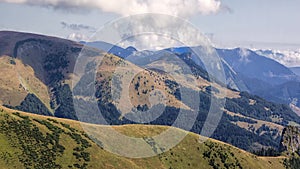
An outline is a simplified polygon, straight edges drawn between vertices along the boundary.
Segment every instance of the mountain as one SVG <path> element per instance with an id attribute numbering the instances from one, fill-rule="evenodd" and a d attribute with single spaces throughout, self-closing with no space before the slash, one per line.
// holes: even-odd
<path id="1" fill-rule="evenodd" d="M 299 100 L 299 93 L 300 89 L 299 82 L 299 77 L 291 70 L 293 69 L 288 68 L 274 60 L 259 54 L 259 52 L 241 48 L 236 48 L 234 49 L 216 49 L 220 57 L 223 64 L 223 68 L 226 76 L 227 86 L 230 88 L 241 91 L 246 91 L 252 94 L 260 96 L 268 100 L 279 103 L 283 103 L 288 105 L 292 102 L 296 106 L 300 107 L 300 103 L 292 100 Z M 193 50 L 200 47 L 180 47 L 167 49 L 165 50 L 172 53 L 180 54 L 191 53 L 192 60 L 199 65 L 204 66 L 198 58 L 194 53 Z M 265 53 L 269 51 L 265 51 Z"/>
<path id="2" fill-rule="evenodd" d="M 83 45 L 95 48 L 106 51 L 107 52 L 113 54 L 122 58 L 125 58 L 129 56 L 135 52 L 138 51 L 133 47 L 129 47 L 125 49 L 116 45 L 111 44 L 106 42 L 98 41 L 94 42 L 81 42 Z"/>
<path id="3" fill-rule="evenodd" d="M 68 98 L 68 94 L 72 91 L 67 87 L 70 83 L 72 73 L 76 58 L 81 50 L 82 46 L 75 42 L 52 37 L 15 32 L 8 32 L 2 31 L 0 34 L 1 41 L 0 48 L 1 69 L 0 88 L 1 94 L 0 99 L 3 104 L 12 107 L 17 107 L 22 110 L 39 114 L 46 112 L 44 115 L 49 115 L 49 113 L 59 116 L 63 112 L 69 114 L 66 118 L 77 119 L 74 116 L 74 111 L 69 107 L 72 101 Z M 32 104 L 36 104 L 34 111 Z M 67 113 L 66 108 L 71 112 Z M 47 110 L 45 112 L 45 106 Z"/>
<path id="4" fill-rule="evenodd" d="M 229 143 L 247 150 L 256 149 L 261 146 L 256 147 L 256 145 L 261 145 L 275 147 L 279 144 L 281 132 L 284 126 L 291 124 L 294 120 L 300 118 L 286 106 L 282 105 L 278 106 L 272 103 L 266 101 L 258 97 L 251 96 L 245 93 L 241 93 L 237 98 L 235 92 L 229 91 L 233 94 L 233 98 L 227 98 L 227 102 L 224 113 L 225 113 L 218 128 L 213 136 L 215 138 Z M 125 59 L 135 64 L 144 66 L 147 65 L 152 65 L 161 66 L 166 62 L 161 62 L 166 56 L 171 58 L 175 55 L 184 61 L 193 69 L 197 70 L 196 74 L 205 80 L 209 80 L 205 71 L 201 66 L 197 66 L 194 64 L 196 56 L 192 52 L 192 48 L 172 48 L 159 51 L 139 51 Z M 207 105 L 203 105 L 200 110 L 203 114 L 204 117 L 199 117 L 191 131 L 198 133 L 200 132 L 208 112 L 208 108 Z M 167 114 L 172 112 L 169 110 L 165 110 L 166 115 L 165 115 L 150 124 L 156 124 L 171 125 L 173 120 Z M 112 124 L 120 124 L 133 123 L 130 121 L 119 120 L 120 114 L 115 110 L 115 117 L 112 121 L 110 113 L 108 118 Z M 245 144 L 233 138 L 238 135 L 241 140 L 251 139 L 251 144 Z M 209 104 L 209 99 L 208 97 L 210 94 L 206 92 L 201 92 L 201 100 L 208 100 Z M 228 64 L 227 69 L 232 75 L 236 75 L 236 73 Z M 234 134 L 229 134 L 225 131 L 229 128 L 232 129 Z M 250 104 L 250 100 L 254 100 L 254 104 Z M 277 120 L 283 117 L 284 120 Z M 109 79 L 106 75 L 104 79 Z M 108 94 L 103 94 L 100 96 L 104 96 Z M 257 138 L 258 134 L 261 138 Z M 81 93 L 88 93 L 84 91 Z M 167 63 L 171 65 L 171 62 Z M 279 117 L 276 115 L 280 114 Z M 284 114 L 285 117 L 281 116 Z M 231 76 L 236 77 L 238 76 Z"/>
<path id="5" fill-rule="evenodd" d="M 269 50 L 263 51 L 262 50 L 254 51 L 243 48 L 236 48 L 234 49 L 216 49 L 223 62 L 224 69 L 228 69 L 225 73 L 235 74 L 241 80 L 245 81 L 242 85 L 238 84 L 239 88 L 243 88 L 243 87 L 248 81 L 252 80 L 256 80 L 263 85 L 267 84 L 272 85 L 277 85 L 282 84 L 286 82 L 293 81 L 299 79 L 296 75 L 292 70 L 292 68 L 288 68 L 274 60 L 264 56 L 274 52 Z M 129 56 L 133 59 L 146 59 L 155 60 L 155 57 L 168 53 L 179 54 L 190 53 L 193 60 L 198 64 L 204 67 L 203 63 L 201 62 L 193 51 L 201 47 L 178 47 L 170 48 L 158 51 L 138 51 L 132 47 L 127 48 L 129 49 L 124 49 L 115 45 L 110 44 L 103 42 L 92 42 L 84 44 L 88 46 L 93 47 L 100 49 L 103 49 L 109 53 L 125 58 Z M 250 85 L 245 89 L 246 91 L 249 87 L 251 91 L 254 85 Z M 298 68 L 293 69 L 295 70 Z"/>
<path id="6" fill-rule="evenodd" d="M 269 88 L 269 91 L 265 90 L 257 90 L 255 93 L 269 100 L 270 100 L 281 103 L 292 104 L 299 106 L 299 102 L 298 101 L 300 97 L 300 83 L 296 81 L 290 81 L 279 85 L 277 85 Z"/>
<path id="7" fill-rule="evenodd" d="M 293 72 L 288 68 L 272 59 L 266 57 L 258 54 L 256 52 L 246 49 L 242 49 L 239 48 L 230 50 L 225 50 L 219 49 L 219 54 L 232 68 L 238 75 L 238 88 L 242 91 L 247 91 L 253 94 L 258 95 L 268 100 L 273 101 L 279 103 L 283 103 L 288 105 L 294 101 L 292 100 L 298 100 L 300 99 L 299 95 L 300 87 L 299 77 Z M 299 106 L 300 105 L 297 101 L 294 105 Z M 239 85 L 241 80 L 243 85 Z"/>
<path id="8" fill-rule="evenodd" d="M 296 75 L 300 76 L 300 67 L 290 67 L 290 70 L 296 74 Z"/>
<path id="9" fill-rule="evenodd" d="M 1 53 L 0 60 L 0 89 L 1 93 L 0 98 L 1 103 L 7 107 L 37 114 L 84 121 L 85 122 L 116 125 L 138 124 L 171 126 L 179 115 L 181 107 L 185 114 L 185 119 L 195 119 L 195 123 L 191 125 L 191 131 L 200 135 L 208 117 L 211 100 L 226 99 L 225 109 L 219 110 L 220 121 L 212 137 L 248 151 L 256 151 L 262 148 L 271 148 L 278 150 L 281 138 L 281 133 L 285 126 L 292 124 L 300 124 L 300 118 L 287 105 L 273 103 L 254 95 L 229 89 L 226 85 L 210 81 L 209 75 L 201 65 L 200 61 L 195 59 L 193 53 L 171 49 L 160 51 L 135 51 L 134 47 L 126 50 L 134 53 L 126 57 L 120 57 L 113 54 L 108 54 L 97 48 L 58 38 L 17 32 L 0 32 L 0 49 Z M 185 63 L 192 70 L 176 80 L 169 74 L 158 69 L 163 67 L 174 72 L 180 72 L 181 70 L 177 63 Z M 75 62 L 81 54 L 89 53 L 87 57 L 83 59 L 82 77 L 78 72 L 74 72 Z M 228 74 L 235 80 L 240 80 L 237 72 L 223 59 Z M 128 97 L 121 97 L 120 85 L 128 86 Z M 83 115 L 75 111 L 74 105 L 82 104 L 91 105 L 96 102 L 96 106 L 78 107 Z M 158 115 L 150 109 L 160 109 L 160 105 L 164 107 L 163 112 Z M 181 90 L 190 94 L 186 99 L 182 99 Z M 155 96 L 157 102 L 154 107 L 150 98 Z M 97 120 L 99 113 L 98 108 L 105 121 Z M 192 104 L 198 99 L 201 101 L 199 107 Z M 173 57 L 179 58 L 174 61 Z M 227 93 L 226 98 L 223 93 Z"/>
<path id="10" fill-rule="evenodd" d="M 218 52 L 219 56 L 223 58 L 235 71 L 246 77 L 260 80 L 264 82 L 269 83 L 273 85 L 281 84 L 288 81 L 293 80 L 296 78 L 295 74 L 286 67 L 273 60 L 266 57 L 260 55 L 248 49 L 237 48 L 235 49 L 219 49 Z"/>
<path id="11" fill-rule="evenodd" d="M 0 140 L 1 144 L 0 151 L 0 168 L 4 169 L 15 168 L 41 168 L 45 169 L 50 168 L 116 168 L 130 168 L 134 169 L 149 168 L 161 169 L 176 168 L 201 168 L 205 169 L 222 168 L 253 168 L 262 169 L 267 168 L 282 169 L 286 168 L 283 163 L 285 157 L 259 157 L 222 142 L 211 139 L 202 142 L 198 141 L 204 138 L 193 133 L 187 133 L 187 136 L 179 144 L 168 151 L 150 158 L 128 158 L 116 155 L 102 148 L 107 145 L 101 144 L 103 140 L 97 140 L 98 145 L 85 133 L 80 123 L 76 121 L 36 115 L 0 107 Z M 132 137 L 145 138 L 161 132 L 169 128 L 161 126 L 125 125 L 123 126 L 115 126 L 114 129 L 121 133 Z M 149 143 L 145 141 L 153 151 L 157 151 L 157 147 L 162 149 L 154 142 Z M 93 125 L 92 127 L 100 130 L 106 127 L 104 126 Z M 179 129 L 174 129 L 179 133 L 186 132 Z"/>

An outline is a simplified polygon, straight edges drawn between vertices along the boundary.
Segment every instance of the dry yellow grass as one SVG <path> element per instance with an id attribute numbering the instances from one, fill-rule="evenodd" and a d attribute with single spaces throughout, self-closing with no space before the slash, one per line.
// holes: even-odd
<path id="1" fill-rule="evenodd" d="M 264 121 L 248 117 L 242 115 L 237 113 L 231 112 L 227 110 L 225 110 L 225 113 L 232 116 L 237 116 L 253 120 L 257 122 L 258 123 L 252 124 L 250 124 L 246 122 L 236 121 L 238 122 L 231 122 L 236 125 L 247 130 L 252 131 L 249 129 L 253 127 L 256 130 L 264 125 L 265 125 L 271 129 L 275 129 L 279 132 L 275 135 L 276 137 L 279 136 L 281 134 L 284 128 L 285 127 L 278 124 L 271 122 Z M 262 134 L 264 133 L 260 133 L 260 135 Z"/>
<path id="2" fill-rule="evenodd" d="M 2 102 L 2 104 L 9 104 L 15 106 L 20 104 L 24 99 L 28 93 L 32 93 L 36 95 L 49 109 L 50 107 L 50 97 L 48 93 L 48 89 L 46 85 L 42 81 L 36 77 L 34 70 L 29 66 L 24 65 L 20 60 L 12 58 L 8 56 L 1 56 L 0 59 L 0 99 Z M 11 62 L 15 62 L 15 64 L 11 64 Z"/>
<path id="3" fill-rule="evenodd" d="M 1 56 L 0 59 L 0 99 L 3 105 L 4 104 L 8 104 L 13 105 L 15 106 L 20 104 L 22 100 L 26 97 L 27 93 L 27 91 L 22 86 L 20 83 L 17 70 L 16 71 L 16 66 L 10 63 L 11 59 L 10 57 L 6 56 Z"/>
<path id="4" fill-rule="evenodd" d="M 109 85 L 113 88 L 109 90 L 120 92 L 116 99 L 110 100 L 120 109 L 123 114 L 125 114 L 131 111 L 133 106 L 134 107 L 146 105 L 149 107 L 159 103 L 169 106 L 180 108 L 190 109 L 180 101 L 176 99 L 172 93 L 173 91 L 165 84 L 165 80 L 175 80 L 166 74 L 160 73 L 150 70 L 146 70 L 126 61 L 123 60 L 113 55 L 105 55 L 102 59 L 97 74 L 98 72 L 97 80 L 98 82 L 111 80 Z M 120 85 L 122 89 L 117 89 L 115 85 Z M 118 80 L 113 82 L 111 79 Z M 136 88 L 137 83 L 138 87 Z"/>
<path id="5" fill-rule="evenodd" d="M 18 111 L 24 116 L 28 116 L 32 119 L 46 120 L 48 118 L 71 125 L 71 127 L 83 132 L 82 125 L 87 125 L 99 131 L 105 131 L 105 128 L 110 128 L 124 135 L 137 138 L 148 137 L 155 136 L 169 129 L 173 130 L 178 134 L 183 134 L 187 136 L 184 139 L 174 147 L 167 151 L 159 155 L 147 158 L 127 158 L 102 149 L 94 143 L 92 143 L 92 147 L 86 150 L 91 154 L 91 160 L 88 164 L 88 168 L 111 168 L 116 169 L 127 168 L 140 169 L 144 168 L 167 169 L 171 167 L 174 168 L 186 168 L 212 169 L 212 166 L 210 166 L 208 160 L 203 157 L 203 153 L 206 151 L 210 151 L 206 145 L 199 140 L 205 140 L 205 143 L 213 144 L 215 148 L 211 149 L 214 153 L 226 153 L 234 156 L 235 159 L 240 163 L 243 168 L 250 169 L 264 169 L 268 168 L 273 169 L 284 169 L 283 162 L 284 157 L 259 157 L 225 143 L 213 139 L 205 138 L 196 134 L 187 132 L 182 130 L 164 126 L 138 125 L 110 126 L 87 124 L 80 124 L 79 122 L 75 121 L 50 117 L 46 117 Z M 76 144 L 76 143 L 63 135 L 61 135 L 60 141 L 66 148 L 65 154 L 61 158 L 57 159 L 59 163 L 64 164 L 70 161 L 75 160 L 72 156 L 72 149 Z M 12 114 L 15 110 L 10 109 L 0 106 L 4 111 L 15 118 L 20 118 Z M 10 168 L 9 165 L 0 160 L 0 167 L 5 168 Z M 48 131 L 46 127 L 39 124 L 35 124 L 44 132 Z M 104 133 L 105 135 L 101 137 L 103 139 L 111 137 L 110 133 Z M 120 145 L 116 144 L 116 146 L 120 146 L 120 148 L 124 148 L 124 144 Z M 2 138 L 0 133 L 0 141 L 3 142 L 5 138 Z M 216 162 L 222 164 L 215 156 Z M 132 148 L 130 145 L 126 145 L 127 147 Z"/>

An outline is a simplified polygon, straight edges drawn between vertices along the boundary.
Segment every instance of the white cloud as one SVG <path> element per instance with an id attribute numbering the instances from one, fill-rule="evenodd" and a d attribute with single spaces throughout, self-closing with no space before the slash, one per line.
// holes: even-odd
<path id="1" fill-rule="evenodd" d="M 250 61 L 248 57 L 250 55 L 250 51 L 248 49 L 244 48 L 240 48 L 240 49 L 239 53 L 241 57 L 239 61 L 242 62 L 247 63 L 251 62 Z"/>
<path id="2" fill-rule="evenodd" d="M 73 41 L 87 41 L 88 39 L 89 38 L 85 35 L 80 33 L 72 33 L 66 38 Z"/>
<path id="3" fill-rule="evenodd" d="M 283 51 L 279 50 L 260 50 L 256 51 L 257 53 L 275 60 L 280 63 L 288 67 L 295 67 L 300 66 L 300 49 L 296 50 L 287 50 Z"/>
<path id="4" fill-rule="evenodd" d="M 125 48 L 129 46 L 134 46 L 136 49 L 141 50 L 160 50 L 173 46 L 182 46 L 182 44 L 178 41 L 167 36 L 163 36 L 155 34 L 143 34 L 145 35 L 137 36 L 133 37 L 132 39 L 128 39 L 118 44 L 116 45 L 118 45 Z"/>
<path id="5" fill-rule="evenodd" d="M 167 15 L 154 14 L 146 15 L 140 15 L 128 17 L 123 18 L 106 26 L 95 34 L 93 36 L 89 41 L 99 41 L 99 40 L 107 42 L 121 46 L 125 48 L 128 46 L 133 46 L 140 50 L 154 50 L 166 48 L 170 47 L 183 46 L 209 46 L 209 42 L 199 30 L 188 22 L 186 22 L 176 17 L 171 17 Z"/>
<path id="6" fill-rule="evenodd" d="M 204 14 L 204 15 L 216 13 L 224 8 L 220 0 L 0 0 L 0 2 L 4 2 L 39 6 L 72 11 L 85 9 L 88 10 L 96 9 L 105 12 L 115 13 L 121 16 L 125 16 L 137 14 L 152 13 L 166 14 L 186 19 L 197 14 Z M 127 28 L 128 30 L 122 32 L 123 25 L 120 26 L 120 39 L 124 40 L 128 34 L 134 36 L 133 38 L 120 42 L 121 47 L 134 46 L 140 49 L 159 49 L 174 46 L 182 46 L 178 40 L 189 39 L 189 44 L 183 44 L 186 45 L 199 45 L 199 37 L 195 37 L 197 32 L 191 32 L 192 30 L 184 30 L 177 34 L 178 29 L 183 26 L 182 20 L 171 19 L 166 17 L 159 17 L 157 18 L 153 18 L 152 20 L 135 18 L 137 23 L 130 20 L 127 21 L 133 25 Z M 92 39 L 86 37 L 91 33 L 84 32 L 82 29 L 77 31 L 73 30 L 72 34 L 67 38 L 69 39 L 78 41 L 87 39 L 95 41 L 102 40 L 102 41 L 111 42 L 110 40 L 113 35 L 108 35 L 109 39 L 107 40 L 102 38 L 96 39 Z M 144 34 L 140 36 L 136 34 L 140 32 L 147 32 L 164 33 L 159 30 L 170 30 L 180 39 L 173 39 L 169 36 L 164 37 L 158 34 L 152 34 L 150 35 Z M 78 25 L 71 25 L 64 23 L 63 25 L 70 27 L 78 27 Z M 152 24 L 148 24 L 147 22 L 153 22 Z M 156 29 L 148 28 L 152 26 Z M 185 29 L 189 29 L 186 26 Z"/>
<path id="7" fill-rule="evenodd" d="M 218 12 L 221 8 L 221 2 L 218 0 L 0 0 L 0 2 L 5 2 L 12 3 L 33 5 L 45 7 L 51 7 L 55 9 L 91 9 L 99 9 L 104 12 L 110 12 L 118 14 L 125 16 L 134 14 L 149 13 L 158 13 L 178 16 L 183 17 L 188 17 L 198 13 L 203 14 L 207 14 L 214 13 Z"/>
<path id="8" fill-rule="evenodd" d="M 96 31 L 96 27 L 95 29 L 94 27 L 82 24 L 70 24 L 66 22 L 62 21 L 61 24 L 63 27 L 64 28 L 69 29 L 75 31 L 79 31 L 83 30 L 91 32 L 95 32 Z"/>

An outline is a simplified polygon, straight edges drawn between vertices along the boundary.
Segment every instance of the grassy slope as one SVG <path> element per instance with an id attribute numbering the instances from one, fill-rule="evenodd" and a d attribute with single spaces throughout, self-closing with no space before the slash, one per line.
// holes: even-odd
<path id="1" fill-rule="evenodd" d="M 232 123 L 240 127 L 253 132 L 253 128 L 255 132 L 256 131 L 264 125 L 270 128 L 271 129 L 276 130 L 279 132 L 275 133 L 274 138 L 280 136 L 284 128 L 284 126 L 271 122 L 264 121 L 255 119 L 253 118 L 247 117 L 243 115 L 236 113 L 225 110 L 227 111 L 224 112 L 231 116 L 237 116 L 245 118 L 250 119 L 257 122 L 258 123 L 252 124 L 251 124 L 247 122 L 240 122 L 242 121 L 232 122 Z M 263 134 L 264 130 L 262 133 L 259 133 L 260 135 Z"/>
<path id="2" fill-rule="evenodd" d="M 20 86 L 19 77 L 18 79 L 18 74 L 15 68 L 15 65 L 10 64 L 10 57 L 4 56 L 5 57 L 0 57 L 0 94 L 1 92 L 0 100 L 1 100 L 3 104 L 10 104 L 15 106 L 20 104 L 22 100 L 26 97 L 27 93 L 25 89 Z"/>
<path id="3" fill-rule="evenodd" d="M 16 121 L 22 125 L 21 121 L 24 121 L 24 116 L 28 116 L 31 123 L 37 126 L 44 136 L 48 133 L 52 133 L 47 127 L 33 120 L 33 119 L 44 120 L 52 125 L 56 126 L 64 131 L 59 137 L 59 144 L 66 148 L 65 149 L 62 154 L 56 153 L 56 158 L 55 162 L 63 168 L 68 168 L 68 166 L 72 166 L 74 168 L 73 164 L 81 164 L 86 163 L 88 168 L 203 168 L 207 169 L 212 168 L 211 164 L 215 164 L 219 168 L 223 168 L 225 163 L 232 168 L 240 166 L 243 168 L 270 168 L 277 169 L 284 168 L 282 164 L 283 157 L 276 158 L 258 157 L 239 149 L 224 143 L 210 139 L 204 143 L 199 143 L 199 136 L 190 132 L 183 141 L 169 151 L 154 157 L 142 159 L 134 159 L 126 158 L 107 152 L 84 136 L 80 123 L 70 120 L 50 118 L 59 123 L 47 120 L 47 117 L 39 116 L 21 112 L 20 115 L 14 114 L 15 111 L 1 107 L 0 110 L 0 124 L 2 125 L 12 121 Z M 7 134 L 0 128 L 0 168 L 24 168 L 23 164 L 20 160 L 20 156 L 24 158 L 24 151 L 20 146 L 19 138 L 22 137 L 20 140 L 27 140 L 28 138 L 22 134 L 14 135 L 15 131 L 7 131 L 11 134 Z M 113 127 L 118 131 L 127 135 L 139 137 L 153 135 L 161 132 L 168 127 L 161 126 L 126 125 L 128 126 L 119 126 Z M 84 151 L 90 154 L 90 160 L 86 161 L 82 159 L 76 159 L 73 153 L 76 152 L 72 149 L 84 144 L 78 143 L 66 133 L 70 133 L 69 127 L 65 127 L 60 123 L 68 124 L 76 131 L 72 132 L 80 135 L 82 139 L 87 140 L 91 147 L 85 148 Z M 40 152 L 39 147 L 35 152 Z M 10 123 L 10 127 L 12 127 L 14 123 Z M 100 128 L 105 126 L 95 126 Z M 178 130 L 179 133 L 184 131 Z M 50 143 L 47 147 L 51 147 Z M 33 144 L 30 148 L 34 148 Z M 40 154 L 38 159 L 42 157 Z M 32 160 L 31 158 L 26 161 Z"/>
<path id="4" fill-rule="evenodd" d="M 126 94 L 126 90 L 122 90 L 121 98 L 118 101 L 117 106 L 121 108 L 121 109 L 124 114 L 131 111 L 131 106 L 128 110 L 127 98 L 123 97 L 129 95 L 132 104 L 136 107 L 139 105 L 146 105 L 150 107 L 149 96 L 153 94 L 154 89 L 163 92 L 164 98 L 162 96 L 158 98 L 155 101 L 159 100 L 160 103 L 164 103 L 169 106 L 176 107 L 189 108 L 178 100 L 175 97 L 172 93 L 172 90 L 165 84 L 165 80 L 174 80 L 165 74 L 161 74 L 153 71 L 147 70 L 147 71 L 127 61 L 125 61 L 116 56 L 112 55 L 106 55 L 102 60 L 100 67 L 99 65 L 97 81 L 100 83 L 104 83 L 110 79 L 114 78 L 118 81 L 115 82 L 110 80 L 109 83 L 116 82 L 121 83 L 123 88 L 123 86 L 128 86 L 130 91 Z M 110 92 L 111 89 L 106 84 L 104 91 L 106 93 Z M 137 89 L 134 85 L 138 84 Z M 133 79 L 129 82 L 128 79 Z M 115 87 L 114 85 L 111 86 Z"/>
<path id="5" fill-rule="evenodd" d="M 50 104 L 49 106 L 50 98 L 47 86 L 36 77 L 33 69 L 29 66 L 24 65 L 20 60 L 12 58 L 8 56 L 0 56 L 0 94 L 1 92 L 0 100 L 5 104 L 16 106 L 20 104 L 24 99 L 28 93 L 32 93 L 36 95 L 50 110 Z M 11 61 L 15 62 L 15 64 L 10 64 Z"/>

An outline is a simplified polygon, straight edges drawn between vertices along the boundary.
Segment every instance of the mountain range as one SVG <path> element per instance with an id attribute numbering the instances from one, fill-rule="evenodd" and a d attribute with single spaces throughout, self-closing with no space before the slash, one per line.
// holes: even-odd
<path id="1" fill-rule="evenodd" d="M 289 69 L 275 61 L 262 56 L 248 49 L 215 49 L 221 59 L 226 75 L 226 85 L 212 80 L 204 65 L 193 52 L 193 47 L 170 48 L 159 51 L 139 51 L 132 47 L 126 49 L 103 42 L 83 42 L 79 43 L 53 37 L 18 32 L 0 31 L 0 103 L 4 106 L 0 117 L 8 120 L 2 120 L 2 128 L 0 134 L 1 141 L 9 145 L 5 140 L 13 140 L 23 154 L 28 152 L 20 139 L 7 134 L 21 127 L 19 124 L 27 124 L 26 130 L 30 130 L 37 126 L 44 134 L 48 133 L 55 138 L 54 130 L 59 130 L 63 128 L 64 132 L 59 137 L 68 140 L 73 138 L 66 137 L 64 124 L 59 125 L 60 121 L 75 127 L 78 120 L 95 124 L 92 125 L 107 124 L 120 126 L 120 130 L 131 132 L 139 131 L 139 127 L 147 127 L 161 130 L 158 126 L 171 126 L 179 115 L 181 107 L 186 114 L 185 119 L 194 118 L 194 113 L 198 113 L 190 130 L 193 134 L 188 138 L 183 151 L 179 148 L 155 158 L 151 161 L 138 161 L 125 159 L 105 153 L 105 158 L 113 159 L 120 158 L 123 164 L 103 163 L 114 168 L 122 168 L 122 164 L 132 168 L 137 168 L 141 165 L 157 164 L 156 168 L 171 168 L 177 163 L 188 168 L 194 168 L 199 164 L 191 159 L 182 159 L 195 153 L 196 147 L 187 147 L 197 134 L 201 134 L 206 121 L 209 116 L 210 104 L 214 99 L 227 99 L 217 126 L 211 137 L 240 148 L 239 149 L 217 142 L 207 146 L 214 151 L 202 152 L 203 156 L 199 157 L 207 167 L 247 168 L 247 163 L 258 168 L 283 167 L 284 158 L 261 158 L 257 164 L 252 161 L 256 156 L 243 151 L 244 150 L 260 155 L 268 151 L 268 155 L 276 155 L 281 154 L 282 134 L 287 125 L 300 125 L 300 117 L 291 108 L 296 109 L 299 104 L 296 100 L 300 97 L 298 76 Z M 61 148 L 53 152 L 54 156 L 70 159 L 68 162 L 57 164 L 55 158 L 50 165 L 81 167 L 85 165 L 97 165 L 80 156 L 73 158 L 67 157 L 60 151 L 71 153 L 77 147 L 69 147 L 56 141 L 56 145 Z M 143 69 L 148 66 L 157 67 L 170 67 L 175 71 L 180 71 L 174 64 L 182 62 L 190 67 L 191 72 L 186 74 L 186 79 L 194 77 L 196 85 L 188 83 L 177 84 L 188 80 L 182 78 L 177 81 L 165 72 L 155 69 Z M 14 164 L 26 167 L 34 165 L 36 161 L 26 162 L 26 160 L 35 158 L 28 155 L 21 159 L 16 155 L 12 161 L 6 156 L 11 156 L 15 152 L 11 149 L 0 151 L 5 153 L 0 164 L 13 168 Z M 129 100 L 123 100 L 119 92 L 113 87 L 119 88 L 118 84 L 125 84 L 133 72 L 140 72 L 128 83 Z M 148 98 L 153 94 L 157 95 L 159 101 L 165 109 L 160 116 L 150 111 L 153 107 Z M 83 51 L 89 54 L 85 59 L 82 77 L 76 71 L 76 63 Z M 196 95 L 200 101 L 199 107 L 195 108 L 192 104 L 195 100 L 190 99 L 184 100 L 181 94 L 182 90 Z M 86 147 L 81 153 L 86 150 L 91 154 L 90 158 L 98 158 L 102 156 L 92 154 L 93 149 L 101 151 L 92 141 L 88 141 L 93 148 Z M 75 105 L 93 105 L 96 98 L 96 105 L 106 122 L 97 119 L 99 115 L 93 106 L 81 108 Z M 152 121 L 142 122 L 133 121 L 142 115 L 136 112 L 142 112 L 145 119 L 156 119 Z M 175 61 L 168 58 L 175 56 L 180 59 Z M 78 108 L 84 114 L 79 114 L 74 110 Z M 23 112 L 28 112 L 42 116 L 30 115 Z M 42 125 L 48 126 L 48 130 L 44 130 Z M 22 137 L 30 137 L 24 132 Z M 133 105 L 128 108 L 128 101 Z M 160 90 L 161 95 L 154 92 Z M 240 153 L 244 157 L 235 156 Z M 79 134 L 80 129 L 74 133 Z M 8 124 L 14 124 L 10 128 Z M 75 121 L 63 120 L 70 119 Z M 220 158 L 211 158 L 215 156 Z"/>
<path id="2" fill-rule="evenodd" d="M 234 49 L 216 49 L 220 58 L 222 59 L 224 72 L 225 71 L 228 87 L 240 91 L 246 91 L 252 94 L 260 96 L 268 100 L 279 103 L 289 104 L 291 103 L 299 107 L 300 103 L 294 101 L 299 99 L 299 68 L 289 68 L 270 58 L 265 56 L 267 51 L 253 51 L 249 49 L 241 48 L 236 48 Z M 123 58 L 127 58 L 129 55 L 136 62 L 140 63 L 149 61 L 149 59 L 155 60 L 156 57 L 165 53 L 185 54 L 190 53 L 193 60 L 195 62 L 199 65 L 204 66 L 200 59 L 193 51 L 200 47 L 179 47 L 166 49 L 159 51 L 138 51 L 135 49 L 129 48 L 130 50 L 125 49 L 111 45 L 109 49 L 105 48 L 102 43 L 98 42 L 94 42 L 85 44 L 99 49 L 104 48 L 108 52 Z"/>

